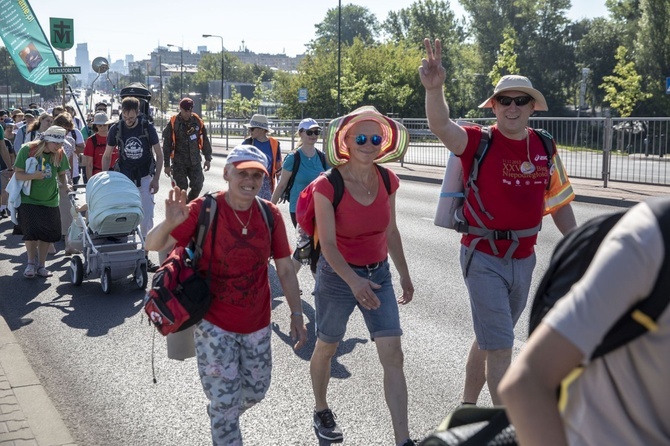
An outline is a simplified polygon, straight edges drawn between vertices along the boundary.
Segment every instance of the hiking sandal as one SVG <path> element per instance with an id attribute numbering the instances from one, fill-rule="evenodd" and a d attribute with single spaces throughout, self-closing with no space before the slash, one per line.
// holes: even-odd
<path id="1" fill-rule="evenodd" d="M 43 266 L 41 266 L 36 270 L 36 274 L 41 277 L 51 277 L 53 274 Z"/>
<path id="2" fill-rule="evenodd" d="M 23 273 L 24 277 L 29 278 L 34 278 L 36 273 L 36 269 L 34 264 L 30 263 L 28 263 Z"/>

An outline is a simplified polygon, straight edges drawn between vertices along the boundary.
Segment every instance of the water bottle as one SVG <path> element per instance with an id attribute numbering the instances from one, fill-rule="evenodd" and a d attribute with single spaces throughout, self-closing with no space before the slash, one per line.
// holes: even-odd
<path id="1" fill-rule="evenodd" d="M 302 264 L 307 265 L 311 263 L 311 258 L 312 240 L 310 236 L 297 224 L 296 233 L 296 237 L 297 243 L 296 250 L 297 254 L 296 257 Z"/>

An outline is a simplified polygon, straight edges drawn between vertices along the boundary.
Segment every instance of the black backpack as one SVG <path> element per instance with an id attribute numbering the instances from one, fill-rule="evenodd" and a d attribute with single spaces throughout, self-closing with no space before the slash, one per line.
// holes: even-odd
<path id="1" fill-rule="evenodd" d="M 530 315 L 529 337 L 556 302 L 568 293 L 573 284 L 580 280 L 586 271 L 604 238 L 626 212 L 622 211 L 617 213 L 600 216 L 590 220 L 567 234 L 557 245 L 554 251 L 548 268 L 536 292 Z M 659 318 L 670 302 L 670 274 L 666 274 L 670 267 L 670 199 L 651 199 L 647 203 L 653 211 L 664 233 L 665 250 L 666 256 L 658 278 L 650 295 L 629 309 L 610 329 L 599 346 L 594 351 L 590 359 L 592 360 L 618 348 L 650 330 L 654 322 Z"/>
<path id="2" fill-rule="evenodd" d="M 301 160 L 300 150 L 296 150 L 294 153 L 294 163 L 291 177 L 290 178 L 283 193 L 282 194 L 279 201 L 281 203 L 289 201 L 290 196 L 290 192 L 292 188 L 295 181 L 296 175 L 300 166 Z M 325 156 L 323 152 L 317 149 L 315 149 L 317 155 L 318 155 L 324 170 L 328 170 L 327 163 Z"/>

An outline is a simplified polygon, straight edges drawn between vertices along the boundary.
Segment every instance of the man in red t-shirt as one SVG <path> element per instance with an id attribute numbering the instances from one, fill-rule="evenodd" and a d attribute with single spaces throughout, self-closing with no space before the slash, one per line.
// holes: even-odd
<path id="1" fill-rule="evenodd" d="M 291 251 L 281 213 L 275 205 L 267 202 L 274 223 L 270 229 L 264 217 L 262 208 L 256 197 L 267 174 L 265 154 L 253 146 L 239 145 L 228 154 L 223 178 L 229 183 L 228 191 L 217 194 L 216 230 L 208 232 L 202 244 L 203 250 L 197 269 L 204 276 L 209 274 L 212 303 L 203 320 L 195 325 L 195 348 L 202 385 L 210 402 L 209 411 L 213 444 L 242 444 L 238 418 L 243 412 L 262 400 L 269 387 L 272 366 L 270 343 L 271 294 L 268 273 L 268 260 L 272 257 L 290 312 L 290 333 L 297 350 L 307 341 L 298 284 L 291 258 Z M 149 232 L 146 239 L 146 249 L 161 251 L 177 244 L 185 247 L 195 235 L 198 217 L 205 197 L 197 198 L 187 203 L 186 191 L 174 186 L 166 202 L 166 219 Z"/>
<path id="2" fill-rule="evenodd" d="M 511 362 L 515 325 L 526 304 L 535 262 L 534 247 L 543 215 L 550 214 L 559 230 L 564 234 L 577 225 L 570 203 L 574 194 L 555 149 L 550 159 L 539 136 L 528 126 L 530 115 L 535 111 L 544 111 L 548 109 L 543 95 L 523 75 L 502 76 L 493 93 L 479 108 L 491 108 L 496 117 L 496 124 L 492 128 L 490 147 L 479 169 L 476 184 L 478 191 L 471 189 L 464 207 L 464 214 L 470 233 L 463 233 L 461 250 L 461 264 L 469 294 L 476 339 L 473 343 L 467 361 L 463 403 L 475 404 L 486 381 L 494 404 L 501 404 L 497 391 L 500 380 Z M 483 132 L 477 127 L 461 127 L 451 120 L 443 89 L 447 73 L 441 63 L 441 43 L 436 39 L 434 53 L 429 39 L 425 39 L 426 55 L 419 70 L 422 83 L 426 90 L 426 113 L 431 131 L 461 160 L 465 183 L 469 176 Z"/>

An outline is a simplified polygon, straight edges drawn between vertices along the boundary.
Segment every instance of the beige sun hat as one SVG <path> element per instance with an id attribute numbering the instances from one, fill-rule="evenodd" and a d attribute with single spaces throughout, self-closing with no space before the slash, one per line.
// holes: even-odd
<path id="1" fill-rule="evenodd" d="M 533 87 L 531 81 L 526 77 L 518 75 L 506 75 L 501 78 L 497 84 L 492 95 L 485 101 L 479 105 L 479 108 L 492 108 L 492 104 L 496 96 L 506 91 L 519 91 L 529 94 L 534 100 L 534 111 L 547 111 L 548 107 L 545 99 L 541 92 L 534 88 Z"/>
<path id="2" fill-rule="evenodd" d="M 117 121 L 109 119 L 106 113 L 99 112 L 94 115 L 94 118 L 92 124 L 97 125 L 110 125 Z"/>
<path id="3" fill-rule="evenodd" d="M 270 129 L 268 119 L 266 115 L 258 114 L 254 114 L 251 118 L 250 122 L 247 124 L 245 124 L 245 127 L 250 128 L 260 128 L 265 130 L 270 133 L 273 131 Z"/>

